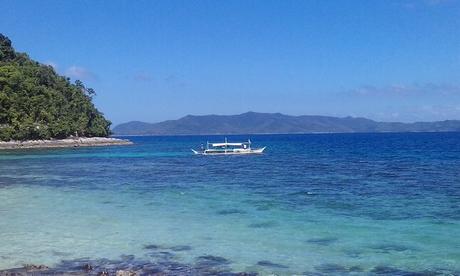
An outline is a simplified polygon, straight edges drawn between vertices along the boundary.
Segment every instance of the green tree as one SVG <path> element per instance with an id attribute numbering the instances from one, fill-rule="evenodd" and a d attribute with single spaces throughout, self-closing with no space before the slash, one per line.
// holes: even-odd
<path id="1" fill-rule="evenodd" d="M 93 137 L 110 135 L 110 128 L 111 122 L 105 119 L 102 113 L 98 111 L 92 102 L 95 92 L 93 88 L 87 88 L 79 79 L 72 84 L 69 78 L 58 75 L 51 66 L 44 65 L 30 59 L 27 54 L 15 52 L 10 40 L 0 33 L 0 140 L 8 140 L 15 139 L 19 140 L 34 139 L 65 138 L 73 135 Z"/>

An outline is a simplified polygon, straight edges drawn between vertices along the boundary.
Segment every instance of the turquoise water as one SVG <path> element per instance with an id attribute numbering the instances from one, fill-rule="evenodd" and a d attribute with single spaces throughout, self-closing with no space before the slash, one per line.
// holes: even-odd
<path id="1" fill-rule="evenodd" d="M 258 146 L 267 146 L 266 154 L 249 156 L 194 156 L 189 149 L 207 141 L 221 141 L 223 137 L 190 136 L 182 137 L 129 137 L 136 145 L 117 147 L 15 151 L 0 152 L 0 270 L 21 266 L 25 263 L 59 265 L 64 260 L 75 260 L 80 258 L 117 260 L 133 254 L 137 260 L 156 262 L 160 259 L 195 266 L 205 256 L 213 256 L 218 260 L 225 260 L 225 266 L 233 271 L 248 271 L 269 274 L 288 275 L 313 273 L 336 274 L 436 272 L 456 274 L 460 269 L 460 133 L 418 133 L 414 134 L 341 134 L 228 136 L 231 141 L 251 139 Z"/>

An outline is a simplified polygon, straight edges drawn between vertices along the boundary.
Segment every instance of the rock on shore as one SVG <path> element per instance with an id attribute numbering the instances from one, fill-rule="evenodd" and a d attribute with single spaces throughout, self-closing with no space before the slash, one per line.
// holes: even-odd
<path id="1" fill-rule="evenodd" d="M 112 138 L 100 137 L 92 137 L 88 138 L 70 138 L 64 139 L 42 140 L 13 141 L 0 141 L 0 150 L 11 149 L 19 149 L 42 148 L 57 148 L 78 147 L 101 146 L 123 145 L 127 145 L 134 144 L 130 141 L 125 139 Z"/>

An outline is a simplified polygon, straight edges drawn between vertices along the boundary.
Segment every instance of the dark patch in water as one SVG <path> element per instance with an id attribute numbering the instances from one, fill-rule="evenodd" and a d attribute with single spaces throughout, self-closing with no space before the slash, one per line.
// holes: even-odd
<path id="1" fill-rule="evenodd" d="M 348 269 L 350 272 L 363 272 L 363 269 L 361 267 L 357 266 L 353 266 Z"/>
<path id="2" fill-rule="evenodd" d="M 51 251 L 52 255 L 60 257 L 67 257 L 72 255 L 71 253 L 58 251 L 53 250 Z"/>
<path id="3" fill-rule="evenodd" d="M 153 250 L 160 249 L 160 246 L 153 244 L 149 244 L 151 245 L 146 245 L 142 248 L 148 250 Z"/>
<path id="4" fill-rule="evenodd" d="M 384 266 L 376 266 L 378 267 L 374 267 L 371 271 L 372 273 L 381 274 L 394 274 L 400 272 L 400 270 L 395 268 Z"/>
<path id="5" fill-rule="evenodd" d="M 205 256 L 200 256 L 196 258 L 197 260 L 197 264 L 211 267 L 215 266 L 219 266 L 226 265 L 230 264 L 230 261 L 223 257 L 210 255 L 203 255 Z"/>
<path id="6" fill-rule="evenodd" d="M 164 251 L 161 251 L 157 252 L 152 252 L 147 255 L 149 256 L 157 259 L 164 260 L 168 260 L 173 258 L 174 256 L 174 254 L 170 252 Z"/>
<path id="7" fill-rule="evenodd" d="M 216 213 L 219 215 L 223 215 L 240 214 L 246 214 L 246 212 L 242 210 L 236 209 L 224 209 L 226 210 L 221 210 Z"/>
<path id="8" fill-rule="evenodd" d="M 454 225 L 455 223 L 447 221 L 440 220 L 436 220 L 436 221 L 431 222 L 432 224 L 443 225 Z"/>
<path id="9" fill-rule="evenodd" d="M 125 262 L 130 261 L 130 262 L 135 260 L 135 256 L 133 255 L 122 255 L 120 256 L 121 260 Z"/>
<path id="10" fill-rule="evenodd" d="M 324 274 L 317 272 L 305 271 L 307 272 L 303 272 L 302 275 L 303 276 L 323 276 Z"/>
<path id="11" fill-rule="evenodd" d="M 408 251 L 409 250 L 414 250 L 411 248 L 407 247 L 403 245 L 391 244 L 380 244 L 378 245 L 370 246 L 370 248 L 378 251 L 383 253 L 398 252 Z"/>
<path id="12" fill-rule="evenodd" d="M 111 204 L 114 202 L 110 201 L 103 201 L 102 204 Z"/>
<path id="13" fill-rule="evenodd" d="M 290 267 L 284 265 L 271 262 L 266 260 L 262 260 L 262 261 L 257 262 L 257 265 L 266 267 L 275 268 L 286 269 Z"/>
<path id="14" fill-rule="evenodd" d="M 245 200 L 241 202 L 245 204 L 249 204 L 257 208 L 256 209 L 256 210 L 263 211 L 269 210 L 274 208 L 276 205 L 273 201 L 265 200 Z"/>
<path id="15" fill-rule="evenodd" d="M 397 268 L 388 266 L 382 266 L 384 265 L 380 266 L 377 266 L 373 268 L 370 272 L 377 275 L 384 275 L 405 276 L 423 276 L 444 275 L 460 275 L 459 271 L 454 271 L 441 269 L 437 269 L 436 271 L 427 270 L 423 271 L 410 271 Z"/>
<path id="16" fill-rule="evenodd" d="M 277 225 L 276 222 L 270 221 L 266 222 L 256 223 L 253 223 L 248 225 L 248 227 L 253 228 L 268 228 L 273 227 Z"/>
<path id="17" fill-rule="evenodd" d="M 331 244 L 336 242 L 338 239 L 339 238 L 332 237 L 330 238 L 316 238 L 307 240 L 308 243 L 320 245 L 325 246 L 327 246 Z"/>
<path id="18" fill-rule="evenodd" d="M 415 272 L 407 271 L 399 269 L 393 267 L 383 266 L 377 266 L 371 270 L 371 272 L 380 275 L 422 275 Z"/>
<path id="19" fill-rule="evenodd" d="M 178 245 L 180 246 L 175 246 L 168 248 L 171 249 L 173 251 L 188 251 L 192 249 L 192 247 L 187 245 Z"/>
<path id="20" fill-rule="evenodd" d="M 339 273 L 344 273 L 348 272 L 348 269 L 345 267 L 341 265 L 335 264 L 325 263 L 327 264 L 323 264 L 314 267 L 316 270 L 320 272 L 329 274 L 334 273 L 334 274 Z"/>
<path id="21" fill-rule="evenodd" d="M 353 258 L 360 258 L 362 253 L 361 251 L 355 250 L 346 250 L 343 252 L 347 255 L 346 256 Z"/>
<path id="22" fill-rule="evenodd" d="M 260 206 L 256 208 L 256 210 L 261 211 L 267 211 L 273 208 L 273 207 L 267 205 L 265 206 Z"/>

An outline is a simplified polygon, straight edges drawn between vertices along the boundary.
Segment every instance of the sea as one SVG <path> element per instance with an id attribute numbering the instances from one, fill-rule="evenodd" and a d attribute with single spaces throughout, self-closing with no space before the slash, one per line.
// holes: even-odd
<path id="1" fill-rule="evenodd" d="M 230 275 L 240 272 L 264 275 L 460 275 L 460 133 L 364 133 L 360 134 L 226 135 L 229 142 L 252 140 L 253 147 L 268 147 L 261 155 L 204 156 L 194 155 L 190 149 L 206 143 L 223 141 L 225 136 L 130 136 L 135 145 L 85 148 L 15 150 L 0 152 L 0 271 L 30 264 L 39 264 L 62 270 L 81 269 L 80 265 L 87 262 L 95 269 L 137 269 L 169 275 Z"/>

